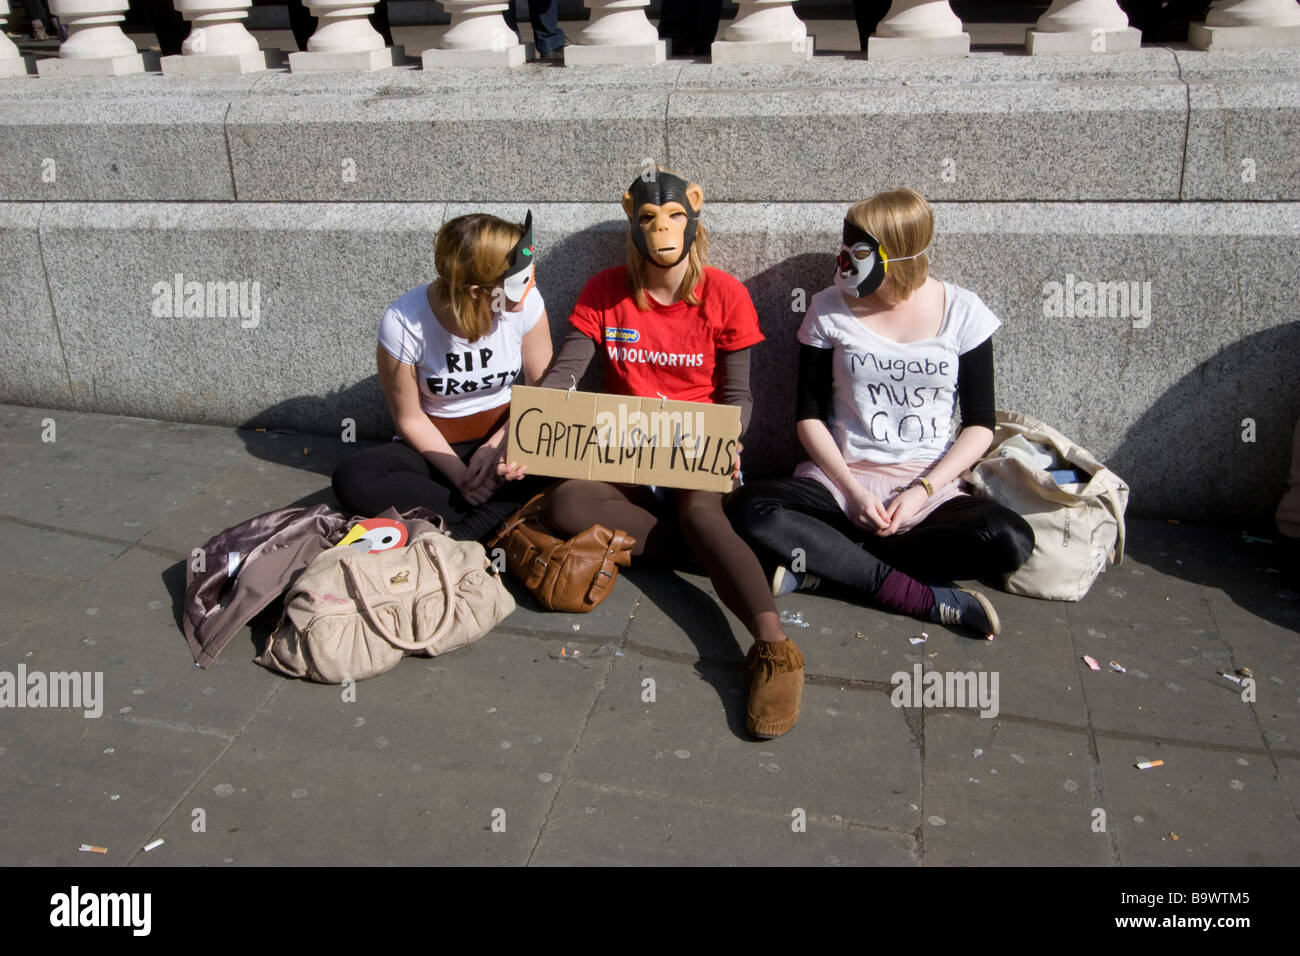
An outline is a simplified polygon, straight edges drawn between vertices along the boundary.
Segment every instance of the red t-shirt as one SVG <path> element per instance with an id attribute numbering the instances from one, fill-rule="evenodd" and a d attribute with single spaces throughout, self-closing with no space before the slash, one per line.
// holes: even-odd
<path id="1" fill-rule="evenodd" d="M 716 352 L 745 349 L 764 340 L 752 301 L 743 284 L 725 272 L 709 267 L 695 291 L 701 303 L 695 307 L 683 301 L 665 307 L 649 297 L 650 309 L 640 311 L 626 284 L 626 265 L 603 270 L 587 282 L 569 320 L 574 327 L 595 341 L 605 354 L 604 392 L 646 397 L 663 394 L 667 399 L 711 403 L 721 382 L 721 367 L 716 360 Z"/>

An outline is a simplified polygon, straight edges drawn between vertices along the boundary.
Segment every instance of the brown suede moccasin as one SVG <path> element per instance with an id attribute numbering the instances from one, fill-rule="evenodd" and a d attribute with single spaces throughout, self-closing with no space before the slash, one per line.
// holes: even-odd
<path id="1" fill-rule="evenodd" d="M 799 715 L 804 679 L 804 662 L 801 652 L 791 639 L 779 642 L 757 640 L 749 652 L 746 662 L 751 674 L 747 713 L 747 728 L 754 737 L 767 739 L 784 734 L 793 727 Z"/>

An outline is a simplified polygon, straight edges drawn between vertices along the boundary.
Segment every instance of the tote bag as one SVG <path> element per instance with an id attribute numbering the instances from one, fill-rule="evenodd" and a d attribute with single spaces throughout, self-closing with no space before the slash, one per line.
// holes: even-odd
<path id="1" fill-rule="evenodd" d="M 1018 569 L 1003 576 L 1003 588 L 1010 593 L 1058 600 L 1079 601 L 1108 563 L 1119 564 L 1123 557 L 1125 537 L 1124 515 L 1129 495 L 1128 485 L 1086 450 L 1050 426 L 1027 414 L 997 411 L 994 443 L 989 453 L 964 476 L 977 495 L 994 501 L 1021 515 L 1032 527 L 1036 542 L 1030 558 Z M 1075 485 L 1059 485 L 1046 469 L 1027 462 L 1021 451 L 1027 442 L 1046 447 L 1061 467 L 1081 470 L 1085 480 Z"/>

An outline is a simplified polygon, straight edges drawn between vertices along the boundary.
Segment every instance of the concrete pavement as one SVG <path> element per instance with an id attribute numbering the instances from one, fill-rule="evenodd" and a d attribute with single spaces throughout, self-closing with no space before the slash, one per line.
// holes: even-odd
<path id="1" fill-rule="evenodd" d="M 991 644 L 928 625 L 929 641 L 913 646 L 919 623 L 813 593 L 779 600 L 810 626 L 792 629 L 809 663 L 802 718 L 785 738 L 757 743 L 744 736 L 746 636 L 699 576 L 634 568 L 593 615 L 542 613 L 516 586 L 521 608 L 477 644 L 436 660 L 409 659 L 344 700 L 339 688 L 282 679 L 249 662 L 268 620 L 236 637 L 210 671 L 196 669 L 176 624 L 187 553 L 224 527 L 289 503 L 331 502 L 328 472 L 354 446 L 318 438 L 0 405 L 0 672 L 103 672 L 102 717 L 71 709 L 0 708 L 0 863 L 99 866 L 314 864 L 865 864 L 1294 865 L 1300 862 L 1300 600 L 1270 565 L 1269 546 L 1242 540 L 1241 531 L 1137 520 L 1129 524 L 1129 556 L 1076 605 L 993 594 L 1005 632 Z M 998 675 L 997 713 L 893 707 L 891 676 L 923 668 Z M 1215 672 L 1252 669 L 1257 700 Z M 107 847 L 106 855 L 77 852 L 81 843 Z"/>

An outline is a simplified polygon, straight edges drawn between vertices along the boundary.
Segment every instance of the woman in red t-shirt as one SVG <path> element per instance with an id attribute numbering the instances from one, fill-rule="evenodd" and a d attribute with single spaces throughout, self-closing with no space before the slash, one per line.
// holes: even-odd
<path id="1" fill-rule="evenodd" d="M 704 197 L 699 186 L 658 170 L 651 178 L 637 178 L 622 199 L 630 224 L 627 264 L 598 273 L 583 289 L 570 320 L 573 327 L 542 386 L 568 387 L 582 377 L 598 347 L 604 352 L 604 388 L 608 393 L 740 406 L 742 436 L 752 407 L 749 385 L 749 348 L 764 340 L 749 293 L 736 278 L 706 265 L 707 233 L 697 221 Z M 767 738 L 785 733 L 797 720 L 803 683 L 803 657 L 784 631 L 762 566 L 725 517 L 720 492 L 657 489 L 570 479 L 553 490 L 549 517 L 556 532 L 571 537 L 596 523 L 626 531 L 637 539 L 633 554 L 666 559 L 680 553 L 682 537 L 706 569 L 720 597 L 756 638 L 747 660 L 751 673 L 747 726 L 755 736 Z"/>

